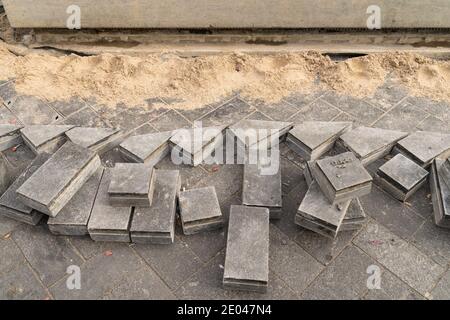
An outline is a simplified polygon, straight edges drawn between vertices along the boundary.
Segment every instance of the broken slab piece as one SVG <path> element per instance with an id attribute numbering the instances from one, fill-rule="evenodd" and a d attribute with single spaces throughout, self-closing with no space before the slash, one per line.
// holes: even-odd
<path id="1" fill-rule="evenodd" d="M 87 225 L 90 217 L 101 179 L 104 170 L 101 166 L 89 179 L 74 196 L 64 207 L 58 214 L 56 217 L 50 217 L 47 222 L 49 229 L 53 234 L 71 236 L 81 236 L 88 235 Z"/>
<path id="2" fill-rule="evenodd" d="M 312 173 L 314 179 L 319 184 L 320 188 L 329 201 L 334 204 L 339 203 L 369 194 L 371 192 L 372 182 L 372 178 L 368 172 L 352 152 L 347 152 L 333 157 L 329 157 L 316 161 Z"/>
<path id="3" fill-rule="evenodd" d="M 224 288 L 232 289 L 254 291 L 263 293 L 267 291 L 269 270 L 269 210 L 266 208 L 262 208 L 232 205 L 230 209 L 230 213 L 223 281 Z"/>
<path id="4" fill-rule="evenodd" d="M 148 207 L 152 205 L 153 191 L 153 168 L 141 163 L 117 163 L 114 168 L 111 169 L 112 173 L 111 180 L 108 190 L 110 204 L 114 206 L 123 206 L 127 207 L 131 206 Z"/>
<path id="5" fill-rule="evenodd" d="M 110 168 L 106 168 L 103 174 L 102 178 L 93 207 L 88 225 L 88 231 L 91 238 L 95 241 L 124 242 L 130 242 L 130 237 L 129 228 L 132 215 L 133 207 L 112 207 L 109 202 L 108 189 L 111 179 L 112 173 Z"/>
<path id="6" fill-rule="evenodd" d="M 154 180 L 155 190 L 154 192 L 152 206 L 148 208 L 136 207 L 132 220 L 130 231 L 131 237 L 131 241 L 135 243 L 150 244 L 170 244 L 174 242 L 175 219 L 176 211 L 176 200 L 181 187 L 181 178 L 178 170 L 154 170 Z"/>
<path id="7" fill-rule="evenodd" d="M 434 215 L 434 220 L 436 225 L 442 227 L 446 228 L 450 228 L 450 189 L 445 182 L 441 174 L 440 175 L 440 170 L 444 162 L 444 161 L 440 159 L 436 159 L 432 164 L 431 170 L 430 183 Z"/>
<path id="8" fill-rule="evenodd" d="M 352 122 L 332 122 L 310 121 L 306 121 L 290 130 L 287 136 L 286 141 L 289 147 L 298 154 L 305 160 L 315 160 L 319 158 L 329 150 L 332 148 L 336 140 L 344 133 L 352 128 Z"/>
<path id="9" fill-rule="evenodd" d="M 446 160 L 450 155 L 450 134 L 446 134 L 435 132 L 416 131 L 398 142 L 394 149 L 394 154 L 401 153 L 411 159 L 426 169 L 430 165 L 435 158 L 439 157 Z"/>
<path id="10" fill-rule="evenodd" d="M 374 161 L 381 158 L 390 153 L 396 143 L 408 135 L 408 133 L 399 131 L 367 127 L 359 127 L 355 129 L 344 133 L 339 139 L 337 143 L 338 148 L 343 151 L 352 151 L 364 165 L 367 165 Z"/>
<path id="11" fill-rule="evenodd" d="M 49 160 L 36 171 L 17 191 L 18 198 L 25 204 L 41 212 L 53 217 L 63 208 L 100 166 L 100 158 L 92 151 L 77 145 L 70 141 L 68 141 L 57 151 L 51 156 Z"/>
<path id="12" fill-rule="evenodd" d="M 26 205 L 19 200 L 16 195 L 16 192 L 23 184 L 26 181 L 50 158 L 50 154 L 46 153 L 42 153 L 36 157 L 26 169 L 16 179 L 0 198 L 0 214 L 15 220 L 20 221 L 32 225 L 37 225 L 43 216 L 43 214 Z"/>
<path id="13" fill-rule="evenodd" d="M 193 189 L 180 192 L 179 200 L 180 216 L 182 224 L 183 232 L 186 236 L 205 231 L 215 230 L 223 227 L 223 218 L 218 199 L 216 194 L 215 187 L 206 187 L 202 188 Z"/>
<path id="14" fill-rule="evenodd" d="M 351 200 L 349 207 L 340 227 L 339 231 L 351 231 L 358 230 L 363 227 L 367 219 L 367 217 L 360 201 L 358 197 L 355 199 Z"/>
<path id="15" fill-rule="evenodd" d="M 0 151 L 4 151 L 9 149 L 21 143 L 22 142 L 22 138 L 20 132 L 22 126 L 3 124 L 1 125 L 0 126 Z"/>
<path id="16" fill-rule="evenodd" d="M 111 128 L 103 128 L 81 127 L 76 127 L 66 132 L 66 136 L 73 142 L 81 146 L 89 149 L 99 154 L 103 153 L 114 147 L 116 142 L 121 136 L 119 129 Z"/>
<path id="17" fill-rule="evenodd" d="M 31 125 L 24 128 L 20 130 L 24 141 L 29 148 L 36 154 L 43 152 L 53 153 L 61 147 L 67 140 L 64 134 L 67 131 L 75 127 L 71 125 Z"/>
<path id="18" fill-rule="evenodd" d="M 374 181 L 394 197 L 399 200 L 405 201 L 425 183 L 429 172 L 410 159 L 401 154 L 397 154 L 396 156 L 380 167 L 374 177 Z"/>
<path id="19" fill-rule="evenodd" d="M 154 166 L 162 159 L 170 153 L 170 147 L 169 140 L 173 134 L 171 132 L 164 132 L 133 136 L 128 138 L 119 145 L 119 150 L 124 157 L 131 162 L 144 163 L 150 166 Z"/>

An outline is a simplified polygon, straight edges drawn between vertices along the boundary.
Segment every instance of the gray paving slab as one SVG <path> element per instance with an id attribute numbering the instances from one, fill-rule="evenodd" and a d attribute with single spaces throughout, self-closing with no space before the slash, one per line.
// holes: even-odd
<path id="1" fill-rule="evenodd" d="M 175 110 L 171 110 L 163 114 L 150 122 L 150 124 L 158 130 L 162 132 L 166 131 L 170 131 L 181 128 L 188 128 L 192 127 L 192 124 Z"/>
<path id="2" fill-rule="evenodd" d="M 257 109 L 246 102 L 238 98 L 234 98 L 199 119 L 203 124 L 205 126 L 230 125 L 242 119 L 250 114 Z"/>
<path id="3" fill-rule="evenodd" d="M 154 192 L 154 183 L 153 168 L 142 163 L 116 163 L 114 167 L 111 170 L 111 179 L 108 189 L 109 201 L 112 206 L 127 207 L 137 206 L 142 207 L 147 207 L 151 206 Z"/>
<path id="4" fill-rule="evenodd" d="M 447 271 L 439 281 L 435 287 L 431 292 L 431 294 L 430 298 L 434 300 L 448 300 L 450 296 L 450 271 Z"/>
<path id="5" fill-rule="evenodd" d="M 17 93 L 15 89 L 15 85 L 14 81 L 10 81 L 0 86 L 0 96 L 4 102 L 6 106 L 10 106 L 16 97 L 17 97 Z"/>
<path id="6" fill-rule="evenodd" d="M 390 153 L 395 144 L 400 140 L 408 135 L 408 133 L 400 131 L 366 127 L 361 126 L 343 134 L 338 141 L 338 144 L 342 149 L 354 152 L 357 157 L 366 165 L 381 158 Z"/>
<path id="7" fill-rule="evenodd" d="M 22 139 L 19 130 L 23 127 L 19 125 L 2 124 L 1 126 L 0 124 L 0 151 L 4 151 L 15 146 L 16 146 L 22 142 Z"/>
<path id="8" fill-rule="evenodd" d="M 448 158 L 441 166 L 441 170 L 440 168 L 439 173 L 443 179 L 444 183 L 446 183 L 449 188 L 450 186 L 450 158 Z"/>
<path id="9" fill-rule="evenodd" d="M 306 121 L 330 121 L 340 113 L 341 111 L 321 98 L 320 98 L 310 104 L 303 105 L 299 108 L 299 112 L 293 115 L 289 120 L 295 123 L 300 123 Z"/>
<path id="10" fill-rule="evenodd" d="M 62 100 L 52 101 L 48 102 L 49 105 L 58 112 L 62 114 L 62 115 L 66 117 L 82 109 L 88 105 L 85 101 L 78 97 L 71 97 L 70 99 L 66 100 Z"/>
<path id="11" fill-rule="evenodd" d="M 260 111 L 261 111 L 272 119 L 278 121 L 282 121 L 289 118 L 294 114 L 298 112 L 298 109 L 285 100 L 281 100 L 280 102 L 271 103 L 267 103 L 263 101 L 259 100 L 257 101 L 251 101 L 250 103 L 254 106 Z"/>
<path id="12" fill-rule="evenodd" d="M 350 122 L 334 122 L 312 121 L 306 121 L 301 124 L 295 126 L 288 134 L 286 140 L 289 146 L 305 160 L 315 160 L 319 158 L 335 145 L 334 144 L 341 134 L 351 129 L 352 125 Z"/>
<path id="13" fill-rule="evenodd" d="M 179 199 L 180 216 L 184 235 L 188 235 L 222 228 L 224 223 L 222 214 L 216 192 L 214 187 L 206 187 L 193 189 L 180 192 Z"/>
<path id="14" fill-rule="evenodd" d="M 447 266 L 450 260 L 450 230 L 436 226 L 432 220 L 433 219 L 427 219 L 419 228 L 415 233 L 412 238 L 412 242 L 418 249 L 424 253 L 434 261 L 444 267 Z"/>
<path id="15" fill-rule="evenodd" d="M 359 198 L 357 198 L 350 201 L 350 204 L 346 214 L 340 228 L 340 231 L 349 231 L 358 230 L 366 224 L 367 218 L 366 214 Z"/>
<path id="16" fill-rule="evenodd" d="M 33 161 L 19 176 L 9 187 L 0 198 L 0 214 L 17 221 L 24 222 L 28 224 L 35 225 L 39 223 L 43 216 L 43 214 L 24 204 L 17 198 L 16 191 L 39 169 L 50 157 L 48 153 L 43 153 L 36 157 Z"/>
<path id="17" fill-rule="evenodd" d="M 178 223 L 177 227 L 178 231 L 177 232 L 179 238 L 183 242 L 191 249 L 194 254 L 200 258 L 202 262 L 206 263 L 216 256 L 219 252 L 225 248 L 226 244 L 226 228 L 216 229 L 217 230 L 207 231 L 191 235 L 185 236 L 181 230 L 182 229 Z M 236 204 L 240 204 L 240 201 L 236 201 L 228 200 L 230 204 L 225 205 L 228 211 L 231 203 Z"/>
<path id="18" fill-rule="evenodd" d="M 45 102 L 35 97 L 31 96 L 17 96 L 12 103 L 7 106 L 17 118 L 25 125 L 50 124 L 54 122 L 59 120 L 61 116 Z"/>
<path id="19" fill-rule="evenodd" d="M 88 235 L 87 225 L 89 220 L 104 169 L 102 166 L 94 173 L 58 214 L 56 217 L 50 217 L 47 222 L 49 229 L 52 233 L 57 235 L 78 236 Z"/>
<path id="20" fill-rule="evenodd" d="M 225 288 L 243 290 L 247 290 L 261 292 L 266 292 L 267 288 L 269 271 L 269 211 L 265 208 L 260 208 L 240 206 L 232 206 L 230 213 L 225 264 L 224 269 L 223 284 Z"/>
<path id="21" fill-rule="evenodd" d="M 5 105 L 1 104 L 0 105 L 0 122 L 1 124 L 16 125 L 22 125 L 20 121 L 17 118 Z"/>
<path id="22" fill-rule="evenodd" d="M 129 227 L 133 209 L 132 207 L 114 207 L 110 205 L 108 191 L 112 176 L 112 172 L 110 168 L 106 168 L 103 174 L 88 224 L 88 231 L 92 239 L 95 241 L 126 242 L 130 242 Z"/>
<path id="23" fill-rule="evenodd" d="M 114 126 L 114 122 L 104 118 L 98 114 L 90 107 L 86 107 L 72 114 L 59 123 L 61 124 L 87 127 L 110 127 L 123 128 L 118 126 Z"/>
<path id="24" fill-rule="evenodd" d="M 144 163 L 151 166 L 156 164 L 169 154 L 170 151 L 169 140 L 172 135 L 172 130 L 167 132 L 151 133 L 149 134 L 132 136 L 128 138 L 120 144 L 119 150 L 123 154 L 125 158 L 133 162 Z"/>
<path id="25" fill-rule="evenodd" d="M 312 170 L 312 175 L 329 201 L 334 204 L 339 203 L 368 194 L 370 193 L 372 185 L 372 178 L 359 160 L 355 156 L 352 152 L 348 152 L 322 159 L 316 161 L 316 164 Z"/>
<path id="26" fill-rule="evenodd" d="M 410 132 L 415 130 L 416 126 L 428 116 L 428 115 L 424 110 L 417 106 L 408 102 L 409 101 L 405 100 L 400 103 L 387 113 L 382 116 L 374 125 L 376 127 L 388 129 L 407 131 Z"/>
<path id="27" fill-rule="evenodd" d="M 204 170 L 202 166 L 193 167 L 192 165 L 182 164 L 178 165 L 172 162 L 171 156 L 166 156 L 165 158 L 158 162 L 155 166 L 156 169 L 167 170 L 177 170 L 180 172 L 181 180 L 182 187 L 186 188 L 190 188 L 196 185 L 200 181 L 209 174 Z"/>
<path id="28" fill-rule="evenodd" d="M 436 159 L 433 163 L 431 168 L 430 187 L 431 191 L 431 195 L 433 206 L 434 220 L 436 224 L 441 227 L 450 228 L 450 187 L 445 183 L 441 173 L 440 174 L 440 169 L 444 163 L 444 160 Z"/>
<path id="29" fill-rule="evenodd" d="M 152 204 L 149 208 L 136 207 L 134 212 L 130 229 L 131 237 L 131 242 L 140 243 L 169 244 L 174 242 L 176 206 L 176 201 L 180 188 L 181 181 L 179 171 L 173 170 L 155 170 L 153 174 L 154 176 L 154 192 Z"/>
<path id="30" fill-rule="evenodd" d="M 93 152 L 68 141 L 43 165 L 21 186 L 17 190 L 17 196 L 23 203 L 37 210 L 50 216 L 56 216 L 60 210 L 64 207 L 75 194 L 100 166 L 100 158 Z M 43 181 L 45 181 L 45 188 L 42 188 Z"/>
<path id="31" fill-rule="evenodd" d="M 450 124 L 448 119 L 446 119 L 442 120 L 434 116 L 428 116 L 426 119 L 419 123 L 416 127 L 419 131 L 433 131 L 437 132 L 446 133 L 450 132 Z"/>
<path id="32" fill-rule="evenodd" d="M 21 130 L 22 137 L 28 147 L 36 154 L 43 152 L 53 153 L 62 146 L 66 140 L 64 133 L 69 130 L 73 128 L 73 126 L 67 125 L 30 125 L 32 126 L 27 126 Z"/>
<path id="33" fill-rule="evenodd" d="M 73 142 L 85 148 L 88 148 L 100 154 L 101 154 L 116 146 L 123 135 L 121 135 L 120 129 L 108 128 L 79 127 L 76 127 L 66 132 L 67 137 Z"/>

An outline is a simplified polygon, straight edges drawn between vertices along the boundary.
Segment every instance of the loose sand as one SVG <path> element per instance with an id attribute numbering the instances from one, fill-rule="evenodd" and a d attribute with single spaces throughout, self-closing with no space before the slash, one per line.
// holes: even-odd
<path id="1" fill-rule="evenodd" d="M 412 54 L 400 53 L 377 54 L 350 59 L 342 62 L 334 62 L 329 57 L 313 52 L 256 56 L 258 55 L 232 54 L 191 58 L 184 58 L 168 53 L 138 57 L 107 54 L 89 57 L 82 57 L 74 55 L 60 56 L 33 53 L 22 56 L 18 56 L 10 52 L 5 44 L 0 43 L 0 80 L 16 78 L 16 90 L 21 93 L 33 95 L 50 100 L 67 100 L 74 96 L 85 98 L 95 98 L 97 102 L 107 105 L 115 105 L 121 102 L 129 106 L 142 105 L 145 100 L 156 97 L 171 98 L 177 108 L 192 109 L 217 101 L 236 92 L 251 100 L 262 100 L 268 103 L 274 103 L 295 92 L 307 93 L 319 89 L 333 89 L 341 93 L 358 97 L 371 96 L 384 82 L 388 74 L 410 91 L 412 95 L 427 97 L 450 102 L 450 62 L 435 60 Z"/>

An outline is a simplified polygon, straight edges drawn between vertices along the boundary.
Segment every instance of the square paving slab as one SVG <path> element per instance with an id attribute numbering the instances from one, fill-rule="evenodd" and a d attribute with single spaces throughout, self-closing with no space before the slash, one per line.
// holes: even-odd
<path id="1" fill-rule="evenodd" d="M 153 167 L 140 163 L 117 163 L 114 168 L 111 169 L 112 173 L 111 181 L 108 190 L 110 204 L 114 206 L 132 206 L 149 207 L 152 203 L 154 186 L 153 179 Z"/>
<path id="2" fill-rule="evenodd" d="M 1 126 L 0 124 L 0 151 L 4 151 L 13 147 L 21 143 L 22 142 L 22 138 L 20 134 L 20 129 L 23 127 L 15 125 L 2 124 Z"/>
<path id="3" fill-rule="evenodd" d="M 367 217 L 360 201 L 358 197 L 355 199 L 351 200 L 349 207 L 339 230 L 340 231 L 350 231 L 359 230 L 363 226 L 367 220 Z"/>
<path id="4" fill-rule="evenodd" d="M 67 139 L 64 133 L 74 127 L 70 125 L 31 125 L 21 129 L 21 132 L 23 139 L 28 147 L 36 154 L 43 152 L 53 153 L 57 150 L 64 144 Z"/>
<path id="5" fill-rule="evenodd" d="M 334 143 L 338 139 L 340 135 L 352 128 L 352 122 L 332 122 L 310 121 L 306 121 L 301 124 L 294 127 L 288 134 L 286 140 L 290 148 L 306 160 L 315 160 L 324 154 L 333 147 Z"/>
<path id="6" fill-rule="evenodd" d="M 170 153 L 170 147 L 169 140 L 172 136 L 172 132 L 162 132 L 158 133 L 154 133 L 142 135 L 132 136 L 128 138 L 120 144 L 119 150 L 127 160 L 133 162 L 144 163 L 150 166 L 154 166 L 162 159 Z"/>
<path id="7" fill-rule="evenodd" d="M 183 234 L 188 235 L 218 229 L 223 227 L 223 218 L 215 188 L 211 186 L 212 187 L 207 187 L 188 190 L 180 192 L 179 202 L 181 222 L 182 222 Z"/>
<path id="8" fill-rule="evenodd" d="M 15 220 L 27 223 L 33 225 L 37 225 L 43 216 L 43 214 L 24 204 L 16 197 L 16 192 L 23 184 L 26 181 L 50 158 L 50 154 L 42 153 L 41 155 L 37 156 L 18 178 L 14 181 L 0 198 L 0 214 L 1 214 Z"/>
<path id="9" fill-rule="evenodd" d="M 424 169 L 413 161 L 401 154 L 398 154 L 379 168 L 374 178 L 375 181 L 384 189 L 394 197 L 404 202 L 408 198 L 424 184 L 428 175 L 428 171 Z"/>
<path id="10" fill-rule="evenodd" d="M 347 152 L 333 157 L 329 157 L 316 161 L 315 167 L 312 171 L 313 176 L 324 194 L 332 204 L 338 203 L 365 195 L 370 193 L 372 185 L 372 178 L 359 160 L 355 156 L 352 152 Z"/>
<path id="11" fill-rule="evenodd" d="M 178 170 L 154 170 L 154 179 L 155 189 L 153 197 L 152 206 L 148 208 L 136 207 L 133 217 L 130 231 L 131 233 L 131 241 L 135 243 L 152 244 L 170 244 L 174 242 L 175 217 L 176 213 L 176 200 L 181 187 L 181 178 Z"/>
<path id="12" fill-rule="evenodd" d="M 431 168 L 430 187 L 431 190 L 435 224 L 441 227 L 450 228 L 450 189 L 444 181 L 442 176 L 439 172 L 444 162 L 443 160 L 437 159 L 433 163 Z"/>
<path id="13" fill-rule="evenodd" d="M 124 242 L 130 242 L 129 228 L 133 209 L 132 207 L 114 207 L 110 205 L 108 193 L 108 189 L 112 176 L 112 172 L 110 168 L 106 168 L 103 174 L 102 178 L 93 207 L 90 219 L 88 223 L 88 231 L 91 238 L 95 241 Z"/>
<path id="14" fill-rule="evenodd" d="M 408 135 L 408 133 L 399 131 L 365 127 L 359 127 L 350 131 L 349 131 L 342 135 L 338 141 L 338 145 L 344 150 L 352 151 L 363 164 L 366 165 L 389 154 L 396 143 Z"/>
<path id="15" fill-rule="evenodd" d="M 230 213 L 223 280 L 223 284 L 225 288 L 261 292 L 266 292 L 268 284 L 269 270 L 269 210 L 266 208 L 260 208 L 232 205 L 230 209 Z"/>
<path id="16" fill-rule="evenodd" d="M 101 179 L 104 169 L 102 167 L 97 170 L 58 214 L 56 217 L 50 217 L 47 222 L 49 229 L 54 235 L 79 236 L 87 235 L 88 233 L 87 225 L 90 217 Z"/>
<path id="17" fill-rule="evenodd" d="M 122 136 L 119 129 L 109 128 L 78 127 L 76 127 L 66 132 L 67 137 L 73 142 L 83 147 L 88 148 L 96 153 L 101 154 L 116 146 L 118 140 Z"/>
<path id="18" fill-rule="evenodd" d="M 57 151 L 52 156 L 47 162 L 43 165 L 17 190 L 17 194 L 20 200 L 25 204 L 41 212 L 53 217 L 63 208 L 100 166 L 100 159 L 94 152 L 68 141 Z"/>
<path id="19" fill-rule="evenodd" d="M 446 134 L 434 132 L 418 131 L 411 134 L 398 142 L 394 149 L 394 153 L 401 153 L 413 160 L 424 168 L 428 167 L 436 157 L 440 157 L 444 159 L 450 157 L 450 134 Z"/>

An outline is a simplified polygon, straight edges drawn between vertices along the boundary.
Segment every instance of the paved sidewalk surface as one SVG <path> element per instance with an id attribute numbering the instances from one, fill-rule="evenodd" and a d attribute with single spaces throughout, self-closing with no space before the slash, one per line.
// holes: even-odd
<path id="1" fill-rule="evenodd" d="M 267 294 L 257 294 L 222 290 L 221 285 L 227 229 L 184 237 L 178 220 L 175 243 L 168 246 L 96 243 L 86 237 L 76 238 L 51 235 L 45 224 L 33 227 L 0 217 L 0 299 L 235 299 L 429 299 L 450 298 L 450 231 L 436 227 L 432 220 L 432 208 L 429 186 L 423 187 L 405 204 L 398 202 L 375 186 L 371 194 L 360 199 L 370 219 L 359 232 L 342 232 L 334 243 L 293 224 L 294 215 L 307 189 L 302 172 L 305 162 L 283 144 L 281 148 L 282 158 L 283 218 L 270 225 L 270 280 Z M 285 120 L 300 122 L 307 120 L 336 121 L 354 121 L 355 125 L 363 125 L 408 131 L 425 130 L 450 132 L 450 105 L 408 96 L 405 90 L 387 82 L 373 97 L 361 99 L 338 95 L 333 92 L 322 92 L 309 95 L 293 95 L 276 105 L 246 101 L 237 95 L 223 101 L 190 111 L 172 109 L 168 97 L 148 100 L 148 104 L 163 102 L 167 107 L 149 111 L 145 107 L 127 108 L 108 108 L 91 101 L 75 99 L 70 103 L 47 102 L 28 97 L 0 107 L 0 123 L 44 124 L 52 122 L 86 126 L 115 126 L 141 134 L 192 126 L 194 120 L 201 120 L 205 126 L 235 122 L 243 118 Z M 194 168 L 181 166 L 182 186 L 188 188 L 199 186 L 215 186 L 224 216 L 228 218 L 230 204 L 240 204 L 243 170 L 241 165 L 208 166 L 202 165 Z M 19 170 L 34 158 L 32 152 L 21 145 L 15 152 L 7 151 L 5 155 L 11 165 Z M 81 290 L 68 290 L 66 284 L 67 275 L 66 270 L 71 264 L 81 267 Z M 381 273 L 381 290 L 369 290 L 367 268 L 373 265 L 378 266 Z M 0 83 L 0 96 L 6 102 L 15 95 L 14 83 Z M 117 151 L 113 150 L 103 156 L 104 165 L 110 166 L 121 160 Z M 167 157 L 156 166 L 166 169 L 176 168 Z"/>

